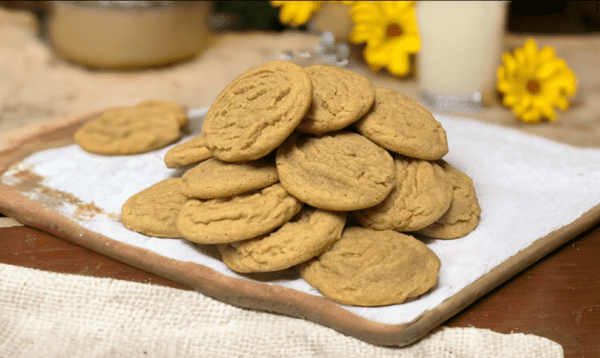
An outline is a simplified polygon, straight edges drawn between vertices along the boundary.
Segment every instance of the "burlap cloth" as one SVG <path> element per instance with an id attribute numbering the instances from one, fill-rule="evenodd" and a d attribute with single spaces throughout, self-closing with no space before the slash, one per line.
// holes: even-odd
<path id="1" fill-rule="evenodd" d="M 241 309 L 215 300 L 195 292 L 120 280 L 54 273 L 4 264 L 0 264 L 0 355 L 4 358 L 45 357 L 162 357 L 356 357 L 420 357 L 453 358 L 460 357 L 555 358 L 564 357 L 561 345 L 545 338 L 518 333 L 502 334 L 483 329 L 442 327 L 411 346 L 400 348 L 375 346 L 307 321 L 269 313 Z"/>

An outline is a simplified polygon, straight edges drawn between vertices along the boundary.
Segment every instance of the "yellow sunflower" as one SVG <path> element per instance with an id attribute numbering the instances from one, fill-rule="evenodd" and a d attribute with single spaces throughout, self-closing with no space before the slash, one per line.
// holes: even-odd
<path id="1" fill-rule="evenodd" d="M 417 53 L 420 49 L 420 40 L 417 25 L 414 1 L 356 1 L 352 4 L 351 13 L 352 20 L 355 24 L 350 40 L 355 43 L 361 43 L 366 42 L 364 53 L 365 60 L 375 72 L 385 66 L 392 74 L 402 76 L 408 74 L 410 70 L 410 55 Z"/>
<path id="2" fill-rule="evenodd" d="M 270 1 L 270 4 L 274 7 L 280 7 L 279 16 L 281 23 L 290 25 L 296 27 L 305 24 L 312 16 L 316 12 L 321 8 L 323 1 Z"/>
<path id="3" fill-rule="evenodd" d="M 552 47 L 545 47 L 538 52 L 534 39 L 528 39 L 522 48 L 517 48 L 512 54 L 508 53 L 502 54 L 503 65 L 497 71 L 498 80 L 497 89 L 504 94 L 503 105 L 512 108 L 518 119 L 530 123 L 537 123 L 544 119 L 555 121 L 557 117 L 554 107 L 564 110 L 568 109 L 569 103 L 565 97 L 575 94 L 577 80 L 575 75 L 568 67 L 563 59 L 557 58 Z"/>

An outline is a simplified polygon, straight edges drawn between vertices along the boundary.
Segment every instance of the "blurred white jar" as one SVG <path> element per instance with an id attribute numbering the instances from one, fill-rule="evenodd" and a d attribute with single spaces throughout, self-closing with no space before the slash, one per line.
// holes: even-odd
<path id="1" fill-rule="evenodd" d="M 54 51 L 62 57 L 93 67 L 114 69 L 148 67 L 169 64 L 195 56 L 208 42 L 210 36 L 208 19 L 212 3 L 205 1 L 54 1 L 49 27 L 50 42 Z"/>
<path id="2" fill-rule="evenodd" d="M 495 95 L 496 71 L 501 62 L 506 20 L 507 1 L 418 1 L 417 6 L 417 16 L 422 45 L 417 58 L 417 64 L 422 100 L 430 109 L 437 111 L 465 111 L 476 110 L 493 103 Z"/>

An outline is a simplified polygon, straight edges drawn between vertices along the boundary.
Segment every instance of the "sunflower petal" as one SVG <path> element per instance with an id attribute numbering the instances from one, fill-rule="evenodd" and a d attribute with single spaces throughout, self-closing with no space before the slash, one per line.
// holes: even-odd
<path id="1" fill-rule="evenodd" d="M 417 36 L 401 36 L 400 38 L 390 41 L 393 47 L 398 50 L 404 52 L 417 53 L 420 49 L 420 42 Z"/>
<path id="2" fill-rule="evenodd" d="M 514 51 L 513 55 L 517 66 L 523 69 L 527 69 L 527 62 L 525 53 L 523 48 L 519 48 Z"/>
<path id="3" fill-rule="evenodd" d="M 558 116 L 556 112 L 553 109 L 551 104 L 547 101 L 541 101 L 537 107 L 540 111 L 543 117 L 547 119 L 552 121 L 556 120 Z"/>
<path id="4" fill-rule="evenodd" d="M 530 38 L 525 43 L 523 47 L 525 57 L 528 62 L 533 62 L 536 60 L 537 56 L 538 53 L 536 44 L 534 40 Z"/>
<path id="5" fill-rule="evenodd" d="M 279 17 L 282 23 L 298 26 L 307 22 L 315 12 L 319 10 L 323 1 L 276 1 L 271 3 L 272 6 L 280 6 Z"/>
<path id="6" fill-rule="evenodd" d="M 380 45 L 379 46 L 367 45 L 364 51 L 365 60 L 369 66 L 378 70 L 386 65 L 388 61 L 389 52 L 385 51 L 385 47 Z"/>
<path id="7" fill-rule="evenodd" d="M 540 111 L 534 108 L 532 108 L 522 113 L 519 118 L 528 123 L 536 123 L 540 122 L 542 116 Z"/>
<path id="8" fill-rule="evenodd" d="M 554 101 L 554 105 L 563 111 L 568 109 L 569 107 L 569 102 L 563 97 L 556 97 Z"/>
<path id="9" fill-rule="evenodd" d="M 384 36 L 383 29 L 375 27 L 364 25 L 366 24 L 356 24 L 353 31 L 351 34 L 350 40 L 354 43 L 361 43 L 365 42 L 370 43 L 383 41 Z"/>
<path id="10" fill-rule="evenodd" d="M 518 96 L 514 95 L 515 94 L 512 94 L 504 96 L 503 101 L 503 105 L 512 108 L 518 101 Z"/>
<path id="11" fill-rule="evenodd" d="M 405 51 L 403 47 L 396 45 L 392 47 L 391 55 L 388 59 L 387 67 L 390 72 L 395 75 L 402 76 L 406 75 L 410 70 L 409 52 Z"/>
<path id="12" fill-rule="evenodd" d="M 517 113 L 521 114 L 528 110 L 531 105 L 532 99 L 530 95 L 522 95 L 518 100 L 516 104 L 513 108 Z"/>
<path id="13" fill-rule="evenodd" d="M 550 61 L 556 58 L 555 52 L 553 48 L 549 46 L 547 46 L 538 52 L 538 59 L 541 63 L 542 62 Z"/>
<path id="14" fill-rule="evenodd" d="M 389 62 L 387 66 L 388 70 L 394 75 L 403 76 L 407 75 L 410 71 L 410 63 L 408 53 L 406 53 L 402 56 L 397 56 L 392 58 Z"/>
<path id="15" fill-rule="evenodd" d="M 367 1 L 355 1 L 352 5 L 350 12 L 352 20 L 356 22 L 359 22 L 375 20 L 379 15 L 376 9 L 371 2 Z"/>
<path id="16" fill-rule="evenodd" d="M 561 92 L 565 95 L 574 95 L 576 91 L 576 85 L 577 81 L 575 76 L 573 72 L 568 69 L 561 71 L 545 81 L 544 85 L 550 88 L 554 88 L 557 92 Z"/>
<path id="17" fill-rule="evenodd" d="M 536 78 L 542 81 L 548 78 L 558 71 L 560 70 L 560 64 L 555 61 L 547 61 L 542 63 L 541 63 L 535 72 L 534 75 Z"/>
<path id="18" fill-rule="evenodd" d="M 502 59 L 504 64 L 504 68 L 506 68 L 506 72 L 507 76 L 512 77 L 514 73 L 517 68 L 517 63 L 515 59 L 511 54 L 507 53 L 503 54 Z"/>
<path id="19" fill-rule="evenodd" d="M 505 94 L 509 93 L 510 92 L 514 92 L 513 89 L 513 85 L 512 87 L 511 82 L 508 81 L 503 78 L 499 78 L 497 85 L 497 89 L 501 92 Z"/>

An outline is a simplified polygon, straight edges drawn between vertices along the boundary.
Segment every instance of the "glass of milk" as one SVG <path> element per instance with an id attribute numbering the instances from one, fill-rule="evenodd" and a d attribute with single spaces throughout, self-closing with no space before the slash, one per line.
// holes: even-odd
<path id="1" fill-rule="evenodd" d="M 417 16 L 422 45 L 417 58 L 417 64 L 422 100 L 432 111 L 473 111 L 492 104 L 495 96 L 496 72 L 501 63 L 503 48 L 503 38 L 505 30 L 507 1 L 418 1 L 417 6 Z"/>

